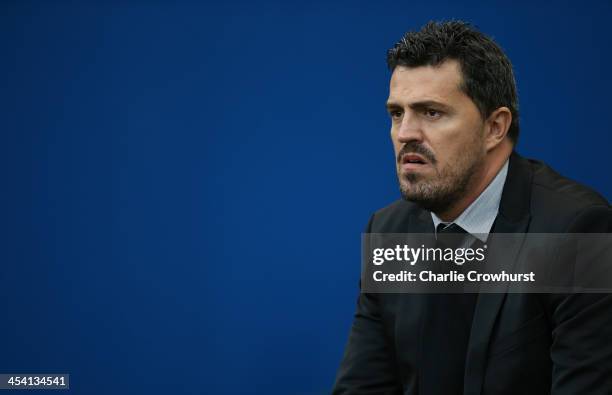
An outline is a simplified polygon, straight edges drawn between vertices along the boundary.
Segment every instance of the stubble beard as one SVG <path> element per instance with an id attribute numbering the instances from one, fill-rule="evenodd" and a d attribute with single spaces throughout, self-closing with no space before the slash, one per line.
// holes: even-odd
<path id="1" fill-rule="evenodd" d="M 400 188 L 403 199 L 413 202 L 425 209 L 437 213 L 448 211 L 451 207 L 465 195 L 472 182 L 473 178 L 478 174 L 484 158 L 481 158 L 476 149 L 475 151 L 465 155 L 461 155 L 455 163 L 440 170 L 436 169 L 437 174 L 434 179 L 429 179 L 422 175 L 414 173 L 410 173 L 402 175 L 398 167 L 398 176 Z"/>

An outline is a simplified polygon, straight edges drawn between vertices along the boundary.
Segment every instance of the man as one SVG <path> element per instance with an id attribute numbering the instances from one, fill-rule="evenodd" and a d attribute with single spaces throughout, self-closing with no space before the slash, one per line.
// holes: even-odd
<path id="1" fill-rule="evenodd" d="M 375 213 L 369 221 L 366 233 L 426 233 L 443 232 L 451 227 L 470 234 L 509 233 L 610 233 L 612 216 L 609 203 L 594 191 L 562 177 L 543 163 L 522 158 L 514 150 L 519 134 L 518 102 L 511 63 L 496 43 L 466 23 L 454 21 L 443 23 L 429 23 L 417 32 L 408 32 L 388 53 L 388 65 L 392 72 L 387 108 L 391 119 L 391 136 L 397 160 L 397 172 L 403 199 Z M 360 293 L 349 339 L 333 390 L 333 394 L 412 394 L 429 395 L 460 394 L 612 394 L 612 296 L 604 293 L 584 293 L 529 294 L 525 293 L 436 294 Z"/>

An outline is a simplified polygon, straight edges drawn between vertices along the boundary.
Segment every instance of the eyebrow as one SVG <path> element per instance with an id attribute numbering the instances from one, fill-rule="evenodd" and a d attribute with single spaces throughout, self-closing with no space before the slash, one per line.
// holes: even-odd
<path id="1" fill-rule="evenodd" d="M 434 108 L 439 108 L 445 111 L 450 111 L 451 107 L 443 103 L 433 100 L 423 100 L 425 101 L 413 102 L 407 106 L 414 110 L 421 110 L 427 108 L 436 107 Z M 385 105 L 388 110 L 392 110 L 397 109 L 402 107 L 399 103 L 392 101 L 387 101 Z"/>

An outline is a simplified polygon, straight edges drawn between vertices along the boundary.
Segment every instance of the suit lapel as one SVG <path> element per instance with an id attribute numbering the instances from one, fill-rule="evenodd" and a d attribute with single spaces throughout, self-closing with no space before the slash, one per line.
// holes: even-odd
<path id="1" fill-rule="evenodd" d="M 400 294 L 399 303 L 398 327 L 407 333 L 413 333 L 416 335 L 410 336 L 398 336 L 404 354 L 409 356 L 411 363 L 416 368 L 416 388 L 418 388 L 419 379 L 422 375 L 423 365 L 423 339 L 425 339 L 423 322 L 427 306 L 427 295 L 415 293 L 411 294 Z M 422 209 L 415 209 L 410 214 L 407 225 L 409 228 L 403 231 L 409 233 L 410 242 L 416 245 L 425 244 L 429 246 L 432 242 L 434 229 L 432 217 L 430 212 Z"/>
<path id="2" fill-rule="evenodd" d="M 421 210 L 416 210 L 411 213 L 409 224 L 410 227 L 409 232 L 414 233 L 431 234 L 434 230 L 433 221 L 430 212 L 425 210 L 419 209 Z"/>
<path id="3" fill-rule="evenodd" d="M 508 175 L 504 187 L 500 204 L 500 209 L 491 233 L 518 233 L 517 237 L 504 238 L 503 250 L 494 248 L 495 240 L 495 234 L 491 235 L 491 251 L 486 264 L 499 267 L 512 268 L 524 239 L 524 235 L 527 231 L 530 218 L 529 210 L 531 194 L 531 183 L 533 175 L 528 161 L 513 152 L 510 158 Z M 504 286 L 499 293 L 483 293 L 479 295 L 475 309 L 468 346 L 464 384 L 464 395 L 477 395 L 481 394 L 485 375 L 488 346 L 496 320 L 505 300 L 507 294 Z"/>

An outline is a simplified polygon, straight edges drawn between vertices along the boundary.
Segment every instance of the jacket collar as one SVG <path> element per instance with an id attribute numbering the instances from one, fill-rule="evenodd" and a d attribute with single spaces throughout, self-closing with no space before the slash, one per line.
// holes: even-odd
<path id="1" fill-rule="evenodd" d="M 517 233 L 516 225 L 511 225 L 520 223 L 530 216 L 530 209 L 531 193 L 533 174 L 529 161 L 514 151 L 510 156 L 508 173 L 502 194 L 499 213 L 493 228 L 493 232 L 498 233 Z M 498 229 L 500 221 L 502 229 Z"/>
<path id="2" fill-rule="evenodd" d="M 530 219 L 530 204 L 533 174 L 529 162 L 514 151 L 510 158 L 508 174 L 502 195 L 499 213 L 493 226 L 492 233 L 518 233 L 517 238 L 505 239 L 503 250 L 491 248 L 491 255 L 487 258 L 487 263 L 500 267 L 512 268 L 524 240 L 524 235 L 527 231 Z M 503 292 L 496 293 L 480 294 L 476 304 L 468 348 L 464 381 L 464 394 L 469 395 L 481 394 L 486 364 L 489 341 L 499 312 L 503 305 L 507 294 L 504 288 Z"/>

